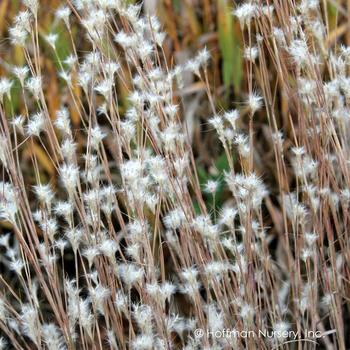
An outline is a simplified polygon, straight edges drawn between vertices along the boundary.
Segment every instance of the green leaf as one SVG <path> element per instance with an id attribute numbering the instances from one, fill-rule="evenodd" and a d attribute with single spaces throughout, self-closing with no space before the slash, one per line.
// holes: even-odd
<path id="1" fill-rule="evenodd" d="M 219 185 L 217 191 L 215 195 L 215 209 L 213 206 L 213 196 L 207 193 L 203 193 L 204 200 L 208 208 L 210 208 L 214 210 L 218 210 L 222 207 L 223 203 L 225 189 L 225 185 L 223 179 L 223 175 L 224 171 L 229 171 L 230 167 L 225 152 L 224 152 L 215 160 L 214 166 L 218 172 L 215 174 L 209 174 L 201 165 L 197 164 L 197 172 L 200 185 L 203 190 L 206 183 L 210 180 L 218 181 Z"/>
<path id="2" fill-rule="evenodd" d="M 338 11 L 337 7 L 333 4 L 329 2 L 327 4 L 327 13 L 330 30 L 334 30 L 337 26 Z"/>
<path id="3" fill-rule="evenodd" d="M 221 172 L 225 171 L 229 170 L 229 165 L 226 154 L 224 151 L 218 158 L 215 163 L 215 166 L 220 173 L 223 173 Z"/>
<path id="4" fill-rule="evenodd" d="M 208 175 L 203 167 L 199 165 L 197 165 L 197 171 L 198 177 L 200 184 L 201 185 L 205 184 L 208 180 L 209 179 L 209 175 Z"/>
<path id="5" fill-rule="evenodd" d="M 4 96 L 5 112 L 6 116 L 12 116 L 12 110 L 15 114 L 19 112 L 19 108 L 21 95 L 21 86 L 19 81 L 14 76 L 14 79 L 12 79 L 13 85 L 11 89 L 11 100 L 8 99 L 7 96 Z"/>
<path id="6" fill-rule="evenodd" d="M 177 14 L 179 14 L 181 11 L 181 1 L 179 0 L 174 0 L 172 1 L 173 7 L 174 9 Z"/>
<path id="7" fill-rule="evenodd" d="M 57 34 L 58 36 L 55 46 L 56 46 L 56 51 L 60 61 L 62 62 L 63 66 L 65 66 L 63 62 L 72 51 L 71 46 L 71 42 L 68 35 L 65 31 L 65 26 L 61 23 L 59 23 L 55 26 L 51 26 L 50 30 L 47 32 Z M 51 48 L 50 49 L 46 43 L 46 47 L 48 48 L 48 52 L 50 52 L 52 58 L 56 68 L 59 72 L 61 69 L 59 63 L 56 56 Z"/>
<path id="8" fill-rule="evenodd" d="M 201 210 L 199 205 L 197 201 L 194 201 L 193 203 L 193 207 L 195 211 L 196 215 L 200 215 L 201 214 Z"/>
<path id="9" fill-rule="evenodd" d="M 222 66 L 223 81 L 226 88 L 229 88 L 232 82 L 236 91 L 240 89 L 242 77 L 242 63 L 239 39 L 233 29 L 233 16 L 227 0 L 217 0 L 218 10 L 217 16 L 219 37 L 219 45 L 222 56 Z"/>

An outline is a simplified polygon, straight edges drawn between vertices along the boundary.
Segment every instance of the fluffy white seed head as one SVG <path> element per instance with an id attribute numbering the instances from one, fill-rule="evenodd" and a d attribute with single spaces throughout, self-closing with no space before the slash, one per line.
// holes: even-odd
<path id="1" fill-rule="evenodd" d="M 216 193 L 218 189 L 219 183 L 218 181 L 211 180 L 207 180 L 209 181 L 205 184 L 205 190 L 207 193 L 214 194 Z"/>
<path id="2" fill-rule="evenodd" d="M 46 121 L 45 116 L 43 112 L 39 112 L 30 117 L 26 128 L 26 132 L 28 136 L 40 136 L 40 133 L 45 130 Z"/>
<path id="3" fill-rule="evenodd" d="M 284 321 L 280 321 L 276 323 L 275 323 L 273 327 L 273 329 L 275 337 L 276 340 L 282 342 L 286 340 L 284 339 L 287 339 L 289 335 L 288 334 L 290 327 L 289 323 Z"/>
<path id="4" fill-rule="evenodd" d="M 56 47 L 56 42 L 58 39 L 58 35 L 54 33 L 51 33 L 45 36 L 46 43 L 47 42 L 55 51 Z"/>
<path id="5" fill-rule="evenodd" d="M 95 127 L 91 129 L 91 136 L 90 141 L 91 139 L 91 145 L 94 149 L 98 149 L 99 145 L 106 135 L 105 134 L 97 124 Z"/>
<path id="6" fill-rule="evenodd" d="M 262 98 L 258 93 L 254 92 L 252 92 L 248 97 L 247 104 L 252 114 L 254 114 L 261 108 L 263 104 L 262 102 Z"/>
<path id="7" fill-rule="evenodd" d="M 56 112 L 56 119 L 54 123 L 55 125 L 64 135 L 71 136 L 71 126 L 69 112 L 67 108 L 62 108 Z"/>
<path id="8" fill-rule="evenodd" d="M 39 1 L 37 0 L 23 0 L 24 5 L 31 11 L 34 16 L 37 16 L 37 14 L 39 7 Z"/>
<path id="9" fill-rule="evenodd" d="M 0 81 L 0 101 L 2 104 L 5 95 L 6 95 L 8 99 L 11 99 L 11 89 L 13 85 L 13 82 L 10 80 L 6 78 L 1 78 Z"/>
<path id="10" fill-rule="evenodd" d="M 36 100 L 38 100 L 42 91 L 42 77 L 40 76 L 35 76 L 37 77 L 32 77 L 27 80 L 25 85 L 28 90 L 33 96 Z"/>
<path id="11" fill-rule="evenodd" d="M 242 30 L 246 25 L 249 26 L 252 20 L 257 14 L 257 5 L 253 3 L 249 2 L 246 2 L 236 8 L 233 13 L 238 19 L 240 23 Z"/>
<path id="12" fill-rule="evenodd" d="M 34 307 L 28 304 L 22 305 L 20 317 L 21 321 L 21 324 L 24 334 L 30 338 L 37 347 L 40 347 L 41 331 L 40 323 L 39 319 L 38 310 Z"/>
<path id="13" fill-rule="evenodd" d="M 78 184 L 79 180 L 79 168 L 72 164 L 63 164 L 59 169 L 60 177 L 64 186 L 66 189 L 68 193 L 73 193 L 75 189 Z"/>
<path id="14" fill-rule="evenodd" d="M 69 18 L 71 14 L 71 11 L 69 7 L 63 5 L 56 10 L 55 14 L 57 19 L 62 20 L 69 29 L 70 27 Z"/>
<path id="15" fill-rule="evenodd" d="M 22 87 L 24 86 L 25 79 L 27 78 L 29 72 L 29 68 L 26 66 L 21 66 L 23 67 L 16 66 L 18 67 L 14 67 L 13 70 L 14 75 L 17 77 L 20 82 Z"/>
<path id="16" fill-rule="evenodd" d="M 11 42 L 13 45 L 17 45 L 23 47 L 25 46 L 26 40 L 28 36 L 28 32 L 24 29 L 22 25 L 15 24 L 17 25 L 14 26 L 9 28 L 9 33 Z"/>
<path id="17" fill-rule="evenodd" d="M 55 324 L 51 323 L 49 324 L 43 324 L 41 330 L 43 338 L 43 340 L 49 350 L 61 350 L 65 349 L 65 343 L 62 335 L 59 329 Z"/>

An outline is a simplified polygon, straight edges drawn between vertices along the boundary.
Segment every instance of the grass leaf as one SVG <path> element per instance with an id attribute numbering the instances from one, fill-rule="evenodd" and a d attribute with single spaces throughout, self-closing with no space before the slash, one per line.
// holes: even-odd
<path id="1" fill-rule="evenodd" d="M 233 83 L 235 90 L 239 90 L 240 88 L 242 77 L 242 62 L 241 55 L 239 52 L 240 48 L 239 39 L 233 28 L 233 17 L 227 0 L 217 0 L 218 8 L 218 12 L 217 16 L 219 37 L 219 45 L 222 56 L 222 76 L 225 87 L 228 88 Z"/>

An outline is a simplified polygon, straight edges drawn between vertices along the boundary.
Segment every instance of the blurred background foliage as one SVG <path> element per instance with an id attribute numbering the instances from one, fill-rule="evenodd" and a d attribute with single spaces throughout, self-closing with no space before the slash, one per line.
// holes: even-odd
<path id="1" fill-rule="evenodd" d="M 211 60 L 208 70 L 208 77 L 217 113 L 242 106 L 236 102 L 244 100 L 247 85 L 245 64 L 243 60 L 243 38 L 239 23 L 232 14 L 235 3 L 229 0 L 145 0 L 142 4 L 142 12 L 157 15 L 168 36 L 164 44 L 164 52 L 169 66 L 184 63 L 203 47 L 207 47 L 211 55 Z M 203 186 L 209 180 L 222 181 L 220 173 L 228 168 L 227 159 L 219 142 L 206 121 L 214 114 L 208 102 L 204 82 L 188 73 L 184 78 L 184 87 L 178 91 L 175 102 L 179 104 L 190 135 L 196 160 L 199 180 Z M 70 36 L 63 24 L 55 19 L 55 10 L 67 1 L 61 0 L 40 0 L 39 26 L 41 55 L 41 65 L 43 69 L 44 89 L 51 118 L 55 118 L 56 112 L 63 104 L 69 108 L 78 146 L 82 146 L 84 136 L 78 111 L 67 91 L 65 83 L 57 76 L 60 70 L 59 61 L 50 47 L 44 41 L 43 36 L 53 32 L 59 35 L 56 45 L 58 57 L 62 61 L 72 52 L 73 48 Z M 22 7 L 21 0 L 0 0 L 0 75 L 11 75 L 11 66 L 26 64 L 22 48 L 10 46 L 7 30 L 11 25 L 14 17 Z M 33 154 L 38 164 L 43 182 L 49 181 L 54 185 L 56 181 L 55 169 L 48 156 L 34 140 L 21 149 L 21 164 L 30 166 Z M 350 45 L 350 35 L 347 31 L 347 26 L 337 26 L 339 15 L 343 15 L 344 9 L 338 2 L 331 0 L 328 4 L 328 20 L 330 31 L 329 39 L 333 42 L 340 36 L 345 36 Z M 12 106 L 8 103 L 6 110 L 8 116 L 19 114 L 26 115 L 20 85 L 13 77 L 15 84 L 12 89 Z M 90 49 L 88 40 L 83 40 L 85 35 L 77 21 L 72 15 L 72 35 L 80 58 Z M 132 83 L 127 80 L 126 85 L 116 82 L 119 99 L 118 104 L 121 115 L 127 107 L 128 86 Z M 259 116 L 255 126 L 257 137 L 262 140 L 257 152 L 264 153 L 264 144 L 266 120 L 265 116 Z M 288 119 L 286 115 L 286 97 L 278 96 L 279 113 L 282 122 Z M 74 94 L 77 99 L 83 95 L 80 87 L 76 83 L 76 72 L 73 71 Z M 220 189 L 215 201 L 217 209 L 222 205 L 225 195 Z M 34 183 L 35 174 L 25 173 L 27 180 Z M 207 195 L 206 201 L 209 207 L 213 204 L 211 196 Z M 268 152 L 266 152 L 266 160 L 261 160 L 268 164 Z M 245 128 L 244 123 L 239 127 Z M 288 131 L 288 126 L 283 126 Z"/>
<path id="2" fill-rule="evenodd" d="M 144 0 L 142 11 L 158 16 L 168 37 L 165 42 L 164 50 L 169 65 L 184 63 L 195 55 L 196 51 L 206 46 L 211 54 L 211 63 L 208 69 L 208 75 L 217 111 L 221 111 L 232 107 L 231 101 L 238 100 L 242 92 L 241 88 L 244 84 L 242 53 L 242 40 L 239 24 L 232 15 L 233 2 L 226 0 Z M 219 172 L 228 167 L 227 161 L 222 149 L 207 124 L 207 120 L 211 115 L 205 91 L 205 84 L 192 76 L 186 76 L 184 84 L 177 97 L 177 103 L 182 103 L 184 114 L 193 142 L 194 150 L 198 165 L 199 180 L 203 185 L 210 179 L 219 180 Z M 58 76 L 60 69 L 59 62 L 53 51 L 42 38 L 49 33 L 55 33 L 59 35 L 56 45 L 59 59 L 63 61 L 73 50 L 71 40 L 64 25 L 55 19 L 55 10 L 66 1 L 59 0 L 41 0 L 40 5 L 39 27 L 41 55 L 44 81 L 44 89 L 50 114 L 53 119 L 57 111 L 62 104 L 68 105 L 78 141 L 80 137 L 80 121 L 79 114 L 66 91 L 65 84 Z M 0 0 L 0 75 L 11 75 L 11 66 L 20 66 L 26 64 L 22 48 L 10 46 L 7 30 L 11 25 L 14 17 L 22 9 L 21 0 Z M 49 158 L 35 142 L 21 150 L 22 162 L 30 161 L 33 153 L 37 160 L 43 181 L 55 182 L 55 170 Z M 12 107 L 8 102 L 7 115 L 25 114 L 25 106 L 22 101 L 20 83 L 15 81 L 12 91 Z M 83 33 L 77 21 L 73 21 L 72 26 L 73 39 L 77 46 L 77 52 L 81 56 L 90 48 L 87 40 L 80 40 Z M 128 90 L 117 82 L 120 109 L 122 114 L 126 107 Z M 77 84 L 73 84 L 76 97 L 83 95 Z M 220 192 L 216 199 L 218 205 L 221 201 L 222 195 Z M 35 174 L 26 174 L 30 180 Z"/>

